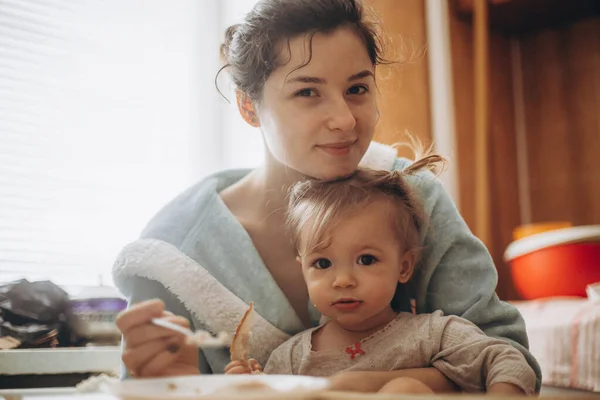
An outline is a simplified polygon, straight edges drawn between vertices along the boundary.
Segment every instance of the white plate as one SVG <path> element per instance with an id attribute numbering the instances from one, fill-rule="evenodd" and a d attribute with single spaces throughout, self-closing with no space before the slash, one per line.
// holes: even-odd
<path id="1" fill-rule="evenodd" d="M 288 375 L 201 375 L 193 376 L 153 379 L 139 379 L 111 382 L 105 384 L 105 388 L 112 394 L 124 400 L 146 400 L 163 399 L 167 400 L 214 399 L 233 399 L 237 398 L 262 400 L 270 398 L 289 398 L 295 394 L 301 394 L 328 389 L 329 381 L 324 378 Z"/>

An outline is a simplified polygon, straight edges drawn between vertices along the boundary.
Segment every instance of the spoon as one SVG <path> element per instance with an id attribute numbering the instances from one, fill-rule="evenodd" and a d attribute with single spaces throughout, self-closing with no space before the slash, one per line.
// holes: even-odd
<path id="1" fill-rule="evenodd" d="M 194 332 L 189 329 L 160 318 L 154 318 L 150 321 L 155 325 L 178 332 L 186 336 L 186 342 L 201 348 L 217 348 L 230 346 L 232 340 L 229 334 L 222 332 L 215 337 L 209 331 L 201 330 Z"/>

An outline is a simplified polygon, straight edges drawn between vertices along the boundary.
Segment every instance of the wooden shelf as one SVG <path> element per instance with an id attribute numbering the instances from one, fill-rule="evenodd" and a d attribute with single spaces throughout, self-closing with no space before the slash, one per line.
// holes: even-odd
<path id="1" fill-rule="evenodd" d="M 522 34 L 542 29 L 564 25 L 577 20 L 600 15 L 600 0 L 488 0 L 490 24 L 492 30 L 511 35 L 516 34 Z M 480 0 L 450 0 L 451 8 L 461 20 L 471 20 L 473 12 L 474 1 Z"/>

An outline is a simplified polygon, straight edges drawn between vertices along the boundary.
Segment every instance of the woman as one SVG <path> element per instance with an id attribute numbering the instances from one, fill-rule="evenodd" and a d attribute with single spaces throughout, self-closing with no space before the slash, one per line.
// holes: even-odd
<path id="1" fill-rule="evenodd" d="M 262 320 L 255 328 L 253 356 L 260 360 L 289 336 L 318 323 L 320 316 L 309 302 L 301 271 L 296 265 L 293 245 L 284 223 L 287 188 L 306 177 L 329 179 L 351 175 L 361 161 L 371 167 L 403 169 L 409 162 L 370 142 L 379 116 L 376 100 L 376 67 L 383 61 L 376 23 L 368 21 L 358 0 L 260 0 L 241 24 L 228 28 L 222 52 L 237 90 L 237 104 L 244 121 L 261 130 L 267 154 L 261 166 L 251 171 L 225 171 L 208 178 L 180 195 L 155 216 L 143 233 L 141 240 L 125 248 L 115 265 L 115 281 L 132 306 L 117 320 L 124 337 L 123 363 L 132 374 L 145 377 L 202 373 L 221 373 L 229 360 L 225 350 L 191 351 L 180 337 L 149 323 L 153 317 L 164 317 L 185 326 L 190 320 L 194 329 L 231 330 L 239 320 L 240 309 L 252 300 Z M 418 313 L 440 310 L 469 319 L 489 335 L 507 339 L 524 354 L 540 378 L 539 368 L 528 350 L 524 322 L 516 309 L 500 301 L 494 292 L 498 278 L 492 260 L 482 243 L 471 234 L 448 195 L 435 179 L 416 179 L 412 183 L 425 205 L 428 221 L 422 232 L 424 249 L 419 274 L 412 280 Z M 452 390 L 452 384 L 436 369 L 397 370 L 398 376 L 412 376 L 437 391 Z M 359 380 L 355 374 L 345 374 L 334 379 L 337 389 L 376 391 L 384 384 L 373 377 Z M 143 301 L 157 298 L 163 301 Z"/>

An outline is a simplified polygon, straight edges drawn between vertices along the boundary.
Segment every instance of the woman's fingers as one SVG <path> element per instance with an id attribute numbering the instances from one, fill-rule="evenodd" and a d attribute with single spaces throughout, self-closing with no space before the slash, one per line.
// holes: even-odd
<path id="1" fill-rule="evenodd" d="M 173 337 L 162 338 L 145 343 L 135 348 L 126 348 L 122 354 L 122 360 L 128 370 L 133 371 L 138 376 L 151 376 L 142 374 L 152 373 L 156 374 L 166 368 L 166 364 L 158 365 L 153 361 L 158 358 L 165 359 L 164 354 L 170 354 L 175 360 L 178 356 L 183 343 L 183 338 L 178 336 Z M 148 364 L 151 367 L 148 369 Z"/>
<path id="2" fill-rule="evenodd" d="M 173 343 L 177 343 L 177 338 L 173 337 L 174 338 L 162 338 L 148 342 L 134 348 L 125 348 L 121 357 L 123 362 L 129 370 L 137 372 L 141 367 L 159 354 L 166 351 Z"/>
<path id="3" fill-rule="evenodd" d="M 157 326 L 151 323 L 146 323 L 148 324 L 135 326 L 124 334 L 124 340 L 127 348 L 134 348 L 148 342 L 163 338 L 166 338 L 174 336 L 182 336 L 182 334 L 166 328 Z M 167 321 L 171 322 L 183 327 L 190 328 L 190 323 L 185 317 L 170 315 L 161 318 Z"/>
<path id="4" fill-rule="evenodd" d="M 132 375 L 138 377 L 151 377 L 187 374 L 198 374 L 198 353 L 197 348 L 186 343 L 186 335 L 155 325 L 150 321 L 154 318 L 160 318 L 189 329 L 191 323 L 183 317 L 174 315 L 166 310 L 163 302 L 159 300 L 150 300 L 132 305 L 129 309 L 118 315 L 116 323 L 119 329 L 123 334 L 124 348 L 122 355 L 123 362 Z"/>
<path id="5" fill-rule="evenodd" d="M 138 377 L 151 377 L 162 376 L 176 360 L 179 358 L 183 343 L 183 338 L 181 336 L 175 340 L 170 339 L 166 341 L 166 349 L 149 360 L 137 369 Z"/>
<path id="6" fill-rule="evenodd" d="M 117 326 L 122 333 L 125 334 L 134 327 L 146 324 L 150 322 L 152 318 L 158 318 L 162 316 L 165 311 L 165 307 L 164 302 L 156 299 L 142 302 L 133 305 L 129 308 L 118 315 L 116 321 Z"/>

